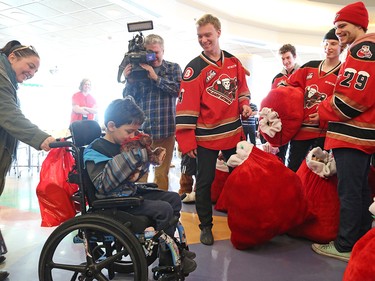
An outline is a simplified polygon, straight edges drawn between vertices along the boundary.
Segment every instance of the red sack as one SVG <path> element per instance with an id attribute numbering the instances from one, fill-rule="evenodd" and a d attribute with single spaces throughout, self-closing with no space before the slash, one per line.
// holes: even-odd
<path id="1" fill-rule="evenodd" d="M 71 197 L 78 189 L 77 184 L 71 184 L 67 182 L 69 172 L 74 164 L 74 159 L 70 152 L 67 151 L 66 148 L 55 148 L 50 150 L 42 165 L 40 173 L 40 181 L 36 189 L 42 220 L 41 226 L 56 226 L 76 215 L 76 209 Z"/>
<path id="2" fill-rule="evenodd" d="M 302 184 L 302 190 L 308 204 L 310 213 L 314 216 L 314 218 L 305 222 L 288 232 L 289 235 L 297 237 L 302 237 L 320 243 L 327 243 L 336 239 L 339 223 L 339 214 L 340 204 L 337 189 L 337 176 L 335 175 L 331 176 L 326 179 L 319 176 L 307 167 L 306 161 L 304 161 L 296 173 L 300 177 Z"/>
<path id="3" fill-rule="evenodd" d="M 226 180 L 223 190 L 216 205 L 220 208 L 228 209 L 228 224 L 231 231 L 231 241 L 234 247 L 241 250 L 263 243 L 270 240 L 277 235 L 285 233 L 290 229 L 302 223 L 308 217 L 307 203 L 302 193 L 301 182 L 298 176 L 279 161 L 276 156 L 263 151 L 254 146 L 247 160 L 235 168 Z"/>
<path id="4" fill-rule="evenodd" d="M 279 87 L 271 90 L 261 103 L 261 107 L 259 125 L 260 132 L 265 139 L 274 147 L 279 147 L 288 143 L 301 127 L 304 115 L 304 94 L 302 89 L 289 86 L 287 87 Z M 272 111 L 276 116 L 267 111 L 267 109 Z"/>
<path id="5" fill-rule="evenodd" d="M 374 280 L 375 272 L 375 250 L 374 252 L 375 244 L 375 228 L 372 228 L 362 237 L 356 243 L 353 248 L 350 258 L 343 277 L 343 281 L 357 281 Z"/>
<path id="6" fill-rule="evenodd" d="M 217 159 L 215 174 L 215 177 L 213 182 L 211 185 L 211 199 L 212 203 L 216 203 L 221 193 L 226 180 L 228 178 L 229 174 L 229 170 L 227 166 L 225 164 L 223 160 Z"/>

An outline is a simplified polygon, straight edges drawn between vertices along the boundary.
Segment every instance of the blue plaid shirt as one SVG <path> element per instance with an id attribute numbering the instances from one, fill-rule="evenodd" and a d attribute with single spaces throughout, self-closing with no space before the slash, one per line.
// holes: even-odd
<path id="1" fill-rule="evenodd" d="M 158 70 L 157 73 L 159 77 L 156 81 L 150 79 L 143 81 L 143 80 L 131 83 L 127 82 L 123 91 L 123 97 L 128 95 L 132 96 L 137 104 L 144 112 L 146 116 L 146 120 L 142 126 L 142 130 L 146 133 L 152 136 L 153 139 L 163 139 L 175 134 L 176 127 L 175 123 L 176 107 L 176 100 L 179 93 L 182 74 L 180 66 L 176 63 L 174 63 L 163 60 L 162 64 Z"/>

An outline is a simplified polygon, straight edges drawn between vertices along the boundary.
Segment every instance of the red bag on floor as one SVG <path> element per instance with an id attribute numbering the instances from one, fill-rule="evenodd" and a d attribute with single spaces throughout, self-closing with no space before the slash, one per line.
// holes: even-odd
<path id="1" fill-rule="evenodd" d="M 327 243 L 335 239 L 337 235 L 339 223 L 339 214 L 340 204 L 337 189 L 337 178 L 336 174 L 325 179 L 319 176 L 307 167 L 306 161 L 304 161 L 296 173 L 300 177 L 302 184 L 302 190 L 308 203 L 310 213 L 314 216 L 314 218 L 305 222 L 288 232 L 291 236 L 306 238 L 315 242 L 322 243 Z"/>
<path id="2" fill-rule="evenodd" d="M 223 160 L 217 159 L 215 174 L 215 177 L 213 182 L 211 185 L 211 199 L 212 203 L 216 203 L 221 193 L 226 180 L 228 178 L 229 174 L 229 170 L 227 166 L 225 164 Z"/>
<path id="3" fill-rule="evenodd" d="M 228 224 L 231 231 L 231 241 L 234 247 L 241 250 L 266 242 L 270 240 L 277 235 L 286 233 L 290 229 L 304 222 L 308 215 L 307 203 L 302 193 L 301 182 L 298 176 L 279 161 L 276 156 L 263 151 L 254 146 L 251 151 L 247 160 L 235 168 L 229 176 L 226 181 L 222 192 L 215 207 L 227 209 L 228 213 Z"/>
<path id="4" fill-rule="evenodd" d="M 69 172 L 72 168 L 74 164 L 74 159 L 70 152 L 65 149 L 67 148 L 55 148 L 50 150 L 42 165 L 40 173 L 40 181 L 36 189 L 42 220 L 41 226 L 56 226 L 76 215 L 76 209 L 71 197 L 78 189 L 77 184 L 71 184 L 67 182 Z"/>
<path id="5" fill-rule="evenodd" d="M 374 280 L 375 272 L 375 228 L 371 228 L 359 241 L 357 241 L 353 248 L 349 262 L 344 273 L 343 281 L 357 281 Z"/>

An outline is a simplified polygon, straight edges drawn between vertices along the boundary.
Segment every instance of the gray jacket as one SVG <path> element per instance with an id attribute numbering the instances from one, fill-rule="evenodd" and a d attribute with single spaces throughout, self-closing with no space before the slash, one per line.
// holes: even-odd
<path id="1" fill-rule="evenodd" d="M 24 116 L 20 109 L 17 94 L 17 83 L 11 80 L 15 81 L 15 74 L 9 66 L 8 60 L 4 54 L 0 54 L 0 196 L 4 186 L 5 177 L 11 165 L 12 157 L 15 153 L 17 146 L 17 139 L 39 150 L 42 142 L 50 135 L 40 129 Z"/>

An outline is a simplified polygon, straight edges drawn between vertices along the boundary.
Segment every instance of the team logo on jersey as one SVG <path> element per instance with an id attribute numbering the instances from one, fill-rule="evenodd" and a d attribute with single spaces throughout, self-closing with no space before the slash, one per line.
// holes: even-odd
<path id="1" fill-rule="evenodd" d="M 215 77 L 217 73 L 213 70 L 211 70 L 207 72 L 206 75 L 206 83 L 210 83 L 208 82 L 210 81 Z"/>
<path id="2" fill-rule="evenodd" d="M 232 103 L 236 96 L 237 86 L 237 78 L 235 78 L 231 79 L 228 75 L 224 74 L 223 74 L 215 81 L 213 82 L 212 86 L 211 86 L 207 88 L 207 92 L 211 95 L 223 101 L 228 104 Z"/>
<path id="3" fill-rule="evenodd" d="M 305 105 L 304 107 L 309 109 L 317 105 L 323 101 L 327 98 L 327 95 L 323 93 L 320 93 L 319 90 L 318 86 L 315 84 L 312 85 L 307 87 L 306 87 L 305 91 L 304 100 Z"/>
<path id="4" fill-rule="evenodd" d="M 357 56 L 360 58 L 370 58 L 372 57 L 372 53 L 370 49 L 370 46 L 366 45 L 363 45 L 360 50 L 357 51 Z"/>
<path id="5" fill-rule="evenodd" d="M 189 79 L 193 76 L 194 72 L 193 68 L 189 67 L 187 69 L 186 67 L 183 77 L 184 80 L 188 80 Z"/>

